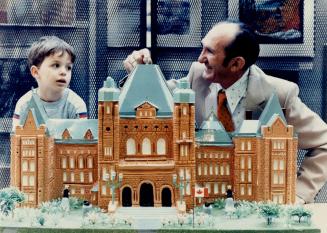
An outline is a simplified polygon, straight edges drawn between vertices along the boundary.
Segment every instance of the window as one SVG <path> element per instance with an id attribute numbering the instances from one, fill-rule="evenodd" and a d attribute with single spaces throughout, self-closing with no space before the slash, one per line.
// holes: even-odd
<path id="1" fill-rule="evenodd" d="M 93 181 L 93 176 L 92 172 L 89 172 L 89 183 L 92 183 Z"/>
<path id="2" fill-rule="evenodd" d="M 186 115 L 187 113 L 187 108 L 185 107 L 183 107 L 183 115 Z"/>
<path id="3" fill-rule="evenodd" d="M 93 158 L 92 157 L 88 157 L 87 160 L 87 168 L 93 168 Z"/>
<path id="4" fill-rule="evenodd" d="M 28 176 L 27 175 L 23 175 L 22 178 L 22 186 L 28 186 Z"/>
<path id="5" fill-rule="evenodd" d="M 30 161 L 29 164 L 29 168 L 31 172 L 35 172 L 35 161 Z"/>
<path id="6" fill-rule="evenodd" d="M 251 147 L 251 142 L 249 140 L 247 143 L 247 149 L 249 150 L 253 149 Z"/>
<path id="7" fill-rule="evenodd" d="M 81 187 L 80 194 L 84 195 L 85 194 L 85 190 L 86 189 L 82 188 Z"/>
<path id="8" fill-rule="evenodd" d="M 244 151 L 245 149 L 245 142 L 243 140 L 241 143 L 241 150 Z"/>
<path id="9" fill-rule="evenodd" d="M 68 158 L 64 157 L 62 159 L 62 168 L 67 168 L 67 159 Z"/>
<path id="10" fill-rule="evenodd" d="M 74 168 L 74 164 L 75 166 L 74 162 L 74 158 L 72 157 L 70 157 L 70 168 Z"/>
<path id="11" fill-rule="evenodd" d="M 207 164 L 204 164 L 204 175 L 208 175 L 207 174 L 208 167 Z"/>
<path id="12" fill-rule="evenodd" d="M 23 175 L 22 178 L 22 186 L 35 186 L 35 176 L 33 175 Z"/>
<path id="13" fill-rule="evenodd" d="M 241 184 L 240 187 L 240 195 L 243 196 L 245 195 L 245 185 Z"/>
<path id="14" fill-rule="evenodd" d="M 112 147 L 105 147 L 104 150 L 104 155 L 107 156 L 112 156 Z"/>
<path id="15" fill-rule="evenodd" d="M 219 164 L 215 164 L 215 175 L 219 175 Z"/>
<path id="16" fill-rule="evenodd" d="M 198 175 L 201 175 L 201 164 L 198 164 Z"/>
<path id="17" fill-rule="evenodd" d="M 131 138 L 129 138 L 126 143 L 126 147 L 127 155 L 135 155 L 136 153 L 136 149 L 135 140 Z"/>
<path id="18" fill-rule="evenodd" d="M 81 169 L 84 167 L 83 158 L 84 157 L 79 157 L 79 162 L 78 162 L 80 170 Z"/>
<path id="19" fill-rule="evenodd" d="M 245 182 L 245 175 L 244 171 L 241 171 L 240 174 L 240 180 L 241 182 Z"/>
<path id="20" fill-rule="evenodd" d="M 166 153 L 166 143 L 165 139 L 161 138 L 157 141 L 157 154 L 160 155 L 165 155 Z"/>
<path id="21" fill-rule="evenodd" d="M 28 171 L 28 161 L 26 160 L 25 159 L 22 163 L 22 171 L 24 172 Z"/>
<path id="22" fill-rule="evenodd" d="M 206 183 L 205 186 L 208 190 L 208 194 L 212 193 L 211 192 L 211 184 L 210 183 Z"/>
<path id="23" fill-rule="evenodd" d="M 145 155 L 150 155 L 151 153 L 151 143 L 149 139 L 148 138 L 144 138 L 142 144 L 142 154 Z"/>
<path id="24" fill-rule="evenodd" d="M 67 182 L 67 173 L 65 172 L 63 172 L 63 182 Z"/>
<path id="25" fill-rule="evenodd" d="M 75 177 L 74 172 L 71 172 L 70 177 L 71 179 L 70 180 L 71 182 L 75 182 Z"/>
<path id="26" fill-rule="evenodd" d="M 214 164 L 210 163 L 209 170 L 209 174 L 212 175 L 213 175 L 213 165 Z"/>
<path id="27" fill-rule="evenodd" d="M 248 185 L 248 195 L 251 196 L 252 194 L 252 186 L 250 185 Z"/>
<path id="28" fill-rule="evenodd" d="M 214 183 L 214 194 L 218 194 L 219 190 L 218 189 L 218 183 Z"/>
<path id="29" fill-rule="evenodd" d="M 110 114 L 111 112 L 110 106 L 107 106 L 106 109 L 106 114 Z"/>
<path id="30" fill-rule="evenodd" d="M 106 180 L 106 176 L 108 172 L 107 173 L 107 169 L 108 168 L 104 167 L 102 169 L 102 180 L 105 181 Z"/>
<path id="31" fill-rule="evenodd" d="M 35 177 L 36 176 L 32 175 L 30 176 L 29 177 L 29 185 L 31 186 L 35 186 Z"/>
<path id="32" fill-rule="evenodd" d="M 221 185 L 221 193 L 224 194 L 226 193 L 226 185 L 227 184 L 223 183 Z"/>
<path id="33" fill-rule="evenodd" d="M 80 172 L 80 182 L 84 182 L 84 173 L 82 172 Z"/>

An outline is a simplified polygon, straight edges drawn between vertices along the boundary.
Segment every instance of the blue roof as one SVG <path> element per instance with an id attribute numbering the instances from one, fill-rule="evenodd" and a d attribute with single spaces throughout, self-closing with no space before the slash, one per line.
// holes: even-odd
<path id="1" fill-rule="evenodd" d="M 286 121 L 287 122 L 281 107 L 279 101 L 278 97 L 277 97 L 276 93 L 273 93 L 270 97 L 264 109 L 259 118 L 260 123 L 260 128 L 262 126 L 261 125 L 267 125 L 270 120 L 275 114 L 279 115 L 286 125 L 287 125 Z M 259 127 L 258 131 L 259 130 L 261 130 Z"/>
<path id="2" fill-rule="evenodd" d="M 135 117 L 136 115 L 135 107 L 146 101 L 152 104 L 157 107 L 157 117 L 173 117 L 173 109 L 174 103 L 172 95 L 168 87 L 165 79 L 158 65 L 148 65 L 137 65 L 126 81 L 123 87 L 119 98 L 120 112 L 120 117 Z"/>
<path id="3" fill-rule="evenodd" d="M 265 126 L 266 125 L 270 126 L 278 115 L 286 126 L 287 122 L 279 102 L 279 100 L 276 94 L 277 93 L 273 93 L 266 104 L 265 107 L 258 120 L 244 120 L 241 125 L 239 129 L 234 132 L 234 136 L 260 136 L 261 134 L 261 126 Z"/>
<path id="4" fill-rule="evenodd" d="M 99 89 L 98 94 L 98 101 L 118 101 L 119 99 L 120 90 L 117 87 L 115 82 L 111 77 L 107 77 L 107 78 L 104 82 L 104 83 L 103 87 Z"/>
<path id="5" fill-rule="evenodd" d="M 218 120 L 216 116 L 212 111 L 207 120 L 202 123 L 199 131 L 196 132 L 196 142 L 200 144 L 200 145 L 215 146 L 232 146 L 233 144 L 232 140 L 229 134 L 228 134 L 223 126 Z"/>
<path id="6" fill-rule="evenodd" d="M 177 103 L 195 103 L 195 93 L 190 87 L 190 83 L 186 80 L 180 80 L 177 84 L 177 88 L 175 88 L 173 92 L 174 102 Z"/>
<path id="7" fill-rule="evenodd" d="M 258 128 L 260 128 L 260 124 L 259 120 L 244 120 L 239 128 L 234 132 L 234 136 L 250 137 L 254 137 L 261 134 L 258 133 Z"/>
<path id="8" fill-rule="evenodd" d="M 98 138 L 98 119 L 49 119 L 47 123 L 47 125 L 50 135 L 53 136 L 57 143 L 78 143 L 82 144 L 89 143 L 96 143 Z M 62 136 L 63 132 L 67 129 L 69 131 L 71 138 L 71 139 L 62 140 Z M 88 140 L 84 139 L 85 133 L 88 131 L 86 130 L 90 130 L 93 136 L 93 140 Z"/>
<path id="9" fill-rule="evenodd" d="M 42 124 L 46 124 L 46 123 L 48 119 L 47 115 L 44 109 L 41 104 L 39 97 L 35 94 L 32 94 L 32 97 L 28 104 L 27 111 L 30 111 L 32 112 L 36 126 L 38 127 Z M 24 125 L 26 120 L 28 116 L 28 112 L 20 119 L 20 124 L 23 125 Z"/>

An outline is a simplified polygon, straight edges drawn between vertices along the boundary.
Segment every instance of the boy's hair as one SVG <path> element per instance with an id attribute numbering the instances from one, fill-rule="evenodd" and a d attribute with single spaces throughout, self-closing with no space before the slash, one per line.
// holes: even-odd
<path id="1" fill-rule="evenodd" d="M 76 56 L 73 47 L 61 39 L 55 36 L 45 36 L 40 38 L 39 39 L 39 40 L 33 43 L 30 48 L 29 50 L 28 57 L 28 61 L 29 67 L 33 66 L 33 65 L 38 67 L 41 65 L 45 58 L 56 53 L 61 52 L 66 52 L 71 56 L 71 60 L 73 64 L 74 63 Z"/>

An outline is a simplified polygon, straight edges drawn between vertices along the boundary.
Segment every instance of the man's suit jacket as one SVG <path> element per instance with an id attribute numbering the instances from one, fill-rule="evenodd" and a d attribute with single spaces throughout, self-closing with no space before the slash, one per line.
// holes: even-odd
<path id="1" fill-rule="evenodd" d="M 298 86 L 294 83 L 267 75 L 257 66 L 252 65 L 249 70 L 249 78 L 246 96 L 245 95 L 246 110 L 256 111 L 264 108 L 264 105 L 268 100 L 273 92 L 277 93 L 281 107 L 286 109 L 286 118 L 288 124 L 293 125 L 298 137 L 298 144 L 300 149 L 309 150 L 298 172 L 297 185 L 297 195 L 307 203 L 314 202 L 314 197 L 327 180 L 327 125 L 317 114 L 312 111 L 302 102 L 298 96 L 299 92 Z M 207 104 L 214 99 L 218 94 L 212 93 L 210 87 L 211 83 L 201 77 L 204 69 L 204 65 L 197 62 L 192 64 L 187 78 L 196 94 L 195 100 L 196 114 L 196 119 L 197 125 L 201 125 L 202 121 L 206 119 L 212 110 L 212 104 Z M 176 80 L 172 80 L 168 82 L 168 86 L 172 89 L 176 86 Z"/>

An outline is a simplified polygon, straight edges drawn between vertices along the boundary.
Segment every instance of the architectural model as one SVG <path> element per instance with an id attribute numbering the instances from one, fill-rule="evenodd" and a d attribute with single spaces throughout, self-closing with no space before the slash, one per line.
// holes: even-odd
<path id="1" fill-rule="evenodd" d="M 114 80 L 108 77 L 98 94 L 98 119 L 49 119 L 36 99 L 31 99 L 29 113 L 25 119 L 21 119 L 21 125 L 17 127 L 11 138 L 11 185 L 16 186 L 28 196 L 25 205 L 35 207 L 42 202 L 61 197 L 65 186 L 69 185 L 70 195 L 85 199 L 102 208 L 107 208 L 110 201 L 121 206 L 176 206 L 180 200 L 185 202 L 187 209 L 193 206 L 194 196 L 192 190 L 201 187 L 207 188 L 208 196 L 207 201 L 226 196 L 228 185 L 233 191 L 234 199 L 241 200 L 265 201 L 270 200 L 279 203 L 295 203 L 295 194 L 297 139 L 293 127 L 287 124 L 277 97 L 272 95 L 258 120 L 246 119 L 240 128 L 231 134 L 227 133 L 213 112 L 197 131 L 195 127 L 195 95 L 187 81 L 180 81 L 178 87 L 171 92 L 162 73 L 157 65 L 139 65 L 130 75 L 122 89 L 117 89 Z"/>

